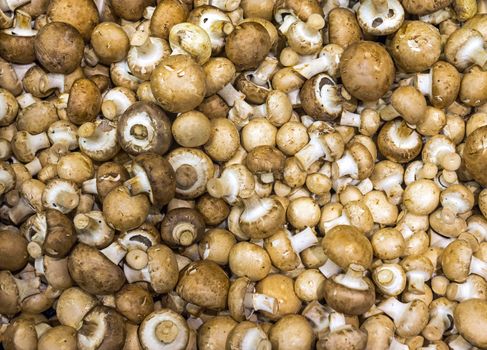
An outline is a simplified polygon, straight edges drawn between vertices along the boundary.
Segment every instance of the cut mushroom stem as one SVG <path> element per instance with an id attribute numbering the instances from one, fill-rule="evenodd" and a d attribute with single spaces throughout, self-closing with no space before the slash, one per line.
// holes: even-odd
<path id="1" fill-rule="evenodd" d="M 242 127 L 248 122 L 250 118 L 253 114 L 253 107 L 245 101 L 246 96 L 242 93 L 235 89 L 231 83 L 229 83 L 222 88 L 222 89 L 218 91 L 218 95 L 226 102 L 228 106 L 232 107 L 229 113 L 229 119 L 236 124 L 237 127 Z"/>
<path id="2" fill-rule="evenodd" d="M 278 309 L 278 301 L 273 297 L 258 293 L 246 293 L 244 300 L 244 306 L 245 308 L 257 311 L 264 311 L 272 314 L 276 314 Z"/>
<path id="3" fill-rule="evenodd" d="M 313 231 L 310 227 L 308 227 L 303 230 L 290 237 L 291 244 L 294 250 L 297 254 L 301 253 L 304 250 L 318 243 L 318 239 Z"/>
<path id="4" fill-rule="evenodd" d="M 251 75 L 251 81 L 257 85 L 262 86 L 266 86 L 269 80 L 272 75 L 276 70 L 278 66 L 279 62 L 276 58 L 267 56 L 265 59 Z M 227 23 L 229 22 L 224 22 Z"/>
<path id="5" fill-rule="evenodd" d="M 329 278 L 337 274 L 342 271 L 341 267 L 336 264 L 330 259 L 328 258 L 325 263 L 321 266 L 319 268 L 320 272 L 326 277 Z"/>
<path id="6" fill-rule="evenodd" d="M 370 287 L 364 279 L 364 274 L 365 270 L 363 266 L 355 264 L 350 264 L 350 265 L 345 274 L 340 274 L 335 277 L 334 280 L 337 283 L 354 290 L 368 290 Z"/>
<path id="7" fill-rule="evenodd" d="M 24 279 L 19 279 L 15 278 L 15 283 L 17 287 L 18 290 L 19 300 L 22 301 L 31 296 L 39 293 L 39 289 L 41 285 L 41 281 L 39 277 L 32 277 L 34 278 Z"/>

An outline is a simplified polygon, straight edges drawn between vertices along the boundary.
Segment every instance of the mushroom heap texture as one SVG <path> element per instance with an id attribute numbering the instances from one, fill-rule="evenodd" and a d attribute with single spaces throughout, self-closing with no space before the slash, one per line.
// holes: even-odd
<path id="1" fill-rule="evenodd" d="M 0 349 L 13 350 L 463 350 L 487 348 L 487 0 L 0 0 Z"/>

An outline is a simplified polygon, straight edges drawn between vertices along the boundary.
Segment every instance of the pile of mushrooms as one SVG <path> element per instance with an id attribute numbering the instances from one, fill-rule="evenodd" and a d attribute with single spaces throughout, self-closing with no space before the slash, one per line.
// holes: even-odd
<path id="1" fill-rule="evenodd" d="M 5 350 L 443 350 L 487 349 L 487 24 L 487 0 L 0 0 L 0 342 Z"/>

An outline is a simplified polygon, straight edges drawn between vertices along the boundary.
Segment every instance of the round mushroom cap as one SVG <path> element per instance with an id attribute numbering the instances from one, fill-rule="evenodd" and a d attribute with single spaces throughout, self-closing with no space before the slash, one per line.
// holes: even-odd
<path id="1" fill-rule="evenodd" d="M 395 34 L 389 45 L 390 51 L 393 58 L 397 65 L 407 72 L 421 72 L 431 67 L 438 59 L 441 53 L 441 37 L 438 29 L 430 24 L 418 20 L 414 21 L 405 21 L 401 27 Z"/>
<path id="2" fill-rule="evenodd" d="M 130 48 L 129 38 L 121 26 L 112 22 L 103 22 L 95 27 L 91 34 L 91 45 L 101 63 L 108 65 L 112 63 L 118 62 L 125 59 Z"/>
<path id="3" fill-rule="evenodd" d="M 249 292 L 253 292 L 252 283 L 249 278 L 244 277 L 240 277 L 233 281 L 230 286 L 228 296 L 228 309 L 233 319 L 239 322 L 245 321 L 248 315 L 245 312 L 245 303 L 244 305 L 245 295 Z"/>
<path id="4" fill-rule="evenodd" d="M 190 338 L 190 332 L 186 320 L 180 315 L 169 309 L 162 309 L 153 312 L 145 318 L 139 328 L 139 339 L 143 349 L 148 350 L 158 349 L 159 350 L 185 350 Z"/>
<path id="5" fill-rule="evenodd" d="M 79 243 L 73 250 L 68 259 L 68 266 L 69 272 L 74 281 L 83 289 L 92 294 L 97 295 L 112 294 L 119 290 L 125 282 L 125 277 L 121 268 L 111 262 L 108 258 L 95 248 L 81 243 Z"/>
<path id="6" fill-rule="evenodd" d="M 402 5 L 407 12 L 413 15 L 424 15 L 432 13 L 441 9 L 445 8 L 451 4 L 453 0 L 401 0 Z"/>
<path id="7" fill-rule="evenodd" d="M 293 350 L 297 349 L 304 350 L 310 350 L 313 348 L 315 337 L 312 327 L 306 318 L 300 315 L 286 315 L 272 326 L 269 333 L 269 338 L 273 348 L 283 350 Z"/>
<path id="8" fill-rule="evenodd" d="M 56 311 L 56 316 L 61 325 L 69 326 L 76 329 L 80 328 L 84 317 L 97 303 L 97 298 L 77 287 L 72 287 L 64 290 L 57 300 Z"/>
<path id="9" fill-rule="evenodd" d="M 62 325 L 60 325 L 49 329 L 39 338 L 38 343 L 38 350 L 50 350 L 54 349 L 61 350 L 77 350 L 76 330 L 74 328 Z"/>
<path id="10" fill-rule="evenodd" d="M 27 350 L 37 350 L 37 334 L 34 321 L 28 317 L 26 318 L 19 317 L 18 319 L 12 320 L 5 331 L 2 335 L 2 344 L 5 350 L 14 350 L 18 349 Z"/>
<path id="11" fill-rule="evenodd" d="M 336 350 L 334 349 L 353 350 L 366 349 L 367 341 L 368 337 L 366 332 L 359 330 L 352 326 L 341 327 L 338 331 L 331 332 L 320 338 L 319 339 L 316 345 L 316 350 Z"/>
<path id="12" fill-rule="evenodd" d="M 226 345 L 226 349 L 246 349 L 267 350 L 271 350 L 271 345 L 268 339 L 267 335 L 261 327 L 261 326 L 253 322 L 248 321 L 244 321 L 236 325 L 233 329 L 228 336 Z"/>
<path id="13" fill-rule="evenodd" d="M 342 98 L 336 84 L 331 77 L 323 73 L 314 76 L 310 79 L 306 81 L 300 91 L 299 95 L 302 102 L 302 107 L 306 113 L 315 119 L 318 120 L 332 121 L 342 114 Z"/>
<path id="14" fill-rule="evenodd" d="M 151 196 L 155 205 L 160 206 L 166 205 L 175 196 L 176 188 L 175 173 L 170 163 L 163 157 L 154 153 L 144 153 L 134 158 L 133 163 L 141 166 L 145 171 L 151 185 Z"/>
<path id="15" fill-rule="evenodd" d="M 264 145 L 253 148 L 248 154 L 245 161 L 247 167 L 252 173 L 257 174 L 273 173 L 275 175 L 280 175 L 284 167 L 285 157 L 283 153 L 276 148 L 271 146 Z"/>
<path id="16" fill-rule="evenodd" d="M 352 264 L 360 265 L 367 269 L 369 268 L 372 262 L 372 255 L 373 250 L 370 242 L 358 229 L 353 226 L 345 225 L 338 225 L 331 229 L 322 240 L 322 245 L 325 255 L 331 259 L 336 264 L 346 271 L 351 263 Z"/>
<path id="17" fill-rule="evenodd" d="M 264 311 L 260 311 L 264 316 L 272 320 L 277 320 L 288 314 L 297 314 L 301 308 L 301 301 L 294 292 L 294 282 L 291 278 L 281 274 L 271 274 L 266 277 L 256 285 L 256 292 L 262 294 L 275 298 L 278 302 L 278 311 L 272 314 Z"/>
<path id="18" fill-rule="evenodd" d="M 12 272 L 20 270 L 27 264 L 28 259 L 29 255 L 27 251 L 27 246 L 28 242 L 19 232 L 12 230 L 8 229 L 0 230 L 0 270 L 7 270 Z"/>
<path id="19" fill-rule="evenodd" d="M 206 96 L 210 96 L 216 93 L 233 80 L 235 76 L 236 70 L 234 64 L 228 58 L 222 57 L 214 57 L 204 64 L 203 68 L 206 75 Z"/>
<path id="20" fill-rule="evenodd" d="M 198 350 L 218 350 L 225 349 L 226 344 L 228 336 L 233 329 L 238 323 L 229 316 L 216 316 L 206 321 L 198 330 Z"/>
<path id="21" fill-rule="evenodd" d="M 464 301 L 463 301 L 457 305 L 454 311 L 454 316 L 455 326 L 463 337 L 474 346 L 481 348 L 487 348 L 487 334 L 484 329 L 487 329 L 487 301 L 480 299 L 469 299 Z"/>
<path id="22" fill-rule="evenodd" d="M 189 56 L 185 55 L 175 55 L 164 58 L 158 66 L 156 67 L 151 76 L 151 86 L 152 92 L 156 100 L 161 107 L 170 112 L 177 113 L 187 112 L 196 108 L 204 99 L 206 92 L 206 78 L 203 68 Z"/>
<path id="23" fill-rule="evenodd" d="M 431 73 L 432 75 L 432 90 L 430 101 L 433 106 L 440 109 L 447 107 L 453 103 L 457 97 L 461 84 L 461 75 L 454 66 L 447 62 L 443 61 L 437 61 L 432 67 Z"/>
<path id="24" fill-rule="evenodd" d="M 150 31 L 152 35 L 164 39 L 168 39 L 171 28 L 175 25 L 179 23 L 185 22 L 188 17 L 188 13 L 189 13 L 187 4 L 183 1 L 177 0 L 166 0 L 162 1 L 159 1 L 151 18 L 150 25 Z M 120 3 L 122 8 L 125 7 L 123 0 Z"/>
<path id="25" fill-rule="evenodd" d="M 486 169 L 487 159 L 487 126 L 482 126 L 474 131 L 467 137 L 463 153 L 463 159 L 467 169 L 474 179 L 482 185 L 487 187 L 487 173 Z"/>
<path id="26" fill-rule="evenodd" d="M 151 293 L 145 288 L 136 284 L 125 284 L 115 295 L 115 306 L 118 312 L 120 312 L 122 316 L 126 317 L 130 321 L 139 324 L 154 310 L 154 302 Z"/>
<path id="27" fill-rule="evenodd" d="M 268 254 L 265 249 L 256 244 L 249 242 L 239 242 L 230 248 L 229 259 L 229 267 L 232 273 L 237 276 L 244 276 L 253 281 L 257 281 L 267 276 L 271 268 L 271 261 Z"/>
<path id="28" fill-rule="evenodd" d="M 427 105 L 426 101 L 423 95 L 415 88 L 411 86 L 399 86 L 392 94 L 391 99 L 391 103 L 394 108 L 403 118 L 408 123 L 414 125 L 423 120 L 426 113 Z"/>
<path id="29" fill-rule="evenodd" d="M 151 286 L 156 293 L 163 294 L 167 293 L 174 289 L 179 279 L 179 271 L 176 257 L 173 251 L 168 247 L 162 244 L 159 244 L 152 246 L 147 250 L 149 271 L 151 278 Z"/>
<path id="30" fill-rule="evenodd" d="M 61 22 L 53 22 L 42 27 L 37 34 L 34 46 L 36 57 L 42 66 L 52 73 L 68 74 L 73 72 L 80 65 L 84 52 L 84 42 L 79 32 L 74 27 L 69 24 Z"/>
<path id="31" fill-rule="evenodd" d="M 36 31 L 32 30 L 31 35 L 26 30 L 25 35 L 17 35 L 15 26 L 9 29 L 4 29 L 0 31 L 0 57 L 11 63 L 20 64 L 29 64 L 35 62 L 35 53 L 34 49 L 35 35 Z M 26 20 L 30 21 L 31 18 L 25 13 L 20 14 L 20 11 L 16 12 L 17 17 L 16 21 Z"/>
<path id="32" fill-rule="evenodd" d="M 47 255 L 54 258 L 63 258 L 67 256 L 77 239 L 76 234 L 72 220 L 58 210 L 50 209 L 46 209 L 45 216 L 47 227 L 46 226 L 47 233 L 43 245 L 43 252 Z"/>
<path id="33" fill-rule="evenodd" d="M 397 118 L 384 124 L 384 125 L 379 132 L 377 139 L 377 146 L 381 154 L 387 158 L 387 159 L 397 163 L 405 163 L 409 162 L 418 156 L 422 148 L 422 139 L 420 134 L 408 126 L 405 120 Z"/>
<path id="34" fill-rule="evenodd" d="M 120 145 L 124 151 L 132 155 L 137 155 L 141 153 L 150 152 L 162 155 L 167 152 L 172 141 L 171 126 L 170 120 L 161 108 L 153 102 L 148 102 L 140 101 L 133 104 L 120 116 L 117 127 L 117 137 Z"/>
<path id="35" fill-rule="evenodd" d="M 271 39 L 265 27 L 256 22 L 244 22 L 235 27 L 235 28 L 231 34 L 227 36 L 226 40 L 225 51 L 226 55 L 234 64 L 237 71 L 248 70 L 256 68 L 265 59 L 271 48 Z"/>
<path id="36" fill-rule="evenodd" d="M 135 196 L 131 196 L 128 189 L 123 186 L 119 186 L 108 193 L 103 202 L 103 213 L 108 224 L 112 227 L 120 231 L 125 231 L 137 228 L 139 226 L 144 222 L 149 212 L 150 207 L 150 203 L 148 199 L 143 193 Z"/>
<path id="37" fill-rule="evenodd" d="M 468 242 L 467 241 L 458 239 L 449 244 L 444 250 L 441 256 L 441 267 L 446 277 L 450 280 L 456 282 L 464 282 L 470 274 L 470 264 L 473 252 Z"/>
<path id="38" fill-rule="evenodd" d="M 21 309 L 20 301 L 18 296 L 19 292 L 13 275 L 8 271 L 0 271 L 0 312 L 5 315 L 14 315 L 18 313 Z"/>
<path id="39" fill-rule="evenodd" d="M 83 323 L 77 334 L 77 342 L 79 350 L 89 349 L 93 349 L 93 344 L 98 344 L 97 349 L 102 349 L 113 350 L 121 348 L 125 341 L 125 322 L 123 318 L 115 309 L 104 306 L 96 306 L 83 318 Z"/>
<path id="40" fill-rule="evenodd" d="M 49 22 L 55 22 L 53 21 L 63 22 L 69 24 L 78 30 L 81 34 L 85 41 L 88 41 L 93 30 L 99 21 L 99 17 L 98 10 L 95 4 L 92 0 L 51 0 L 47 12 L 47 17 Z"/>
<path id="41" fill-rule="evenodd" d="M 374 42 L 366 41 L 361 41 L 350 45 L 346 48 L 341 57 L 340 68 L 340 73 L 343 84 L 348 92 L 357 99 L 365 101 L 375 101 L 382 97 L 390 88 L 393 82 L 395 75 L 395 69 L 393 61 L 386 50 L 380 45 Z"/>
<path id="42" fill-rule="evenodd" d="M 483 45 L 483 38 L 480 32 L 474 29 L 470 28 L 462 27 L 453 32 L 449 37 L 445 45 L 444 49 L 445 55 L 448 61 L 460 70 L 466 69 L 468 67 L 473 64 L 472 63 L 470 56 L 466 54 L 462 54 L 459 52 L 469 50 L 469 48 L 472 44 Z"/>
<path id="43" fill-rule="evenodd" d="M 307 20 L 309 16 L 313 14 L 317 14 L 322 15 L 323 11 L 318 1 L 314 0 L 278 0 L 274 7 L 274 15 L 276 16 L 278 11 L 282 9 L 286 11 L 291 10 L 300 20 L 305 21 Z"/>
<path id="44" fill-rule="evenodd" d="M 487 72 L 485 72 L 477 66 L 474 67 L 464 74 L 461 84 L 459 93 L 459 97 L 460 101 L 468 106 L 475 107 L 481 106 L 487 102 L 487 93 L 483 87 L 487 85 Z"/>
<path id="45" fill-rule="evenodd" d="M 175 291 L 186 301 L 204 308 L 215 310 L 221 310 L 225 308 L 227 303 L 227 297 L 230 283 L 228 278 L 224 271 L 215 262 L 204 260 L 194 262 L 190 264 L 182 271 Z"/>
<path id="46" fill-rule="evenodd" d="M 68 117 L 71 122 L 77 125 L 80 125 L 87 122 L 91 122 L 95 120 L 101 109 L 102 98 L 100 91 L 95 83 L 89 79 L 78 79 L 73 84 L 70 91 L 66 112 Z"/>
<path id="47" fill-rule="evenodd" d="M 103 200 L 109 192 L 117 187 L 122 185 L 129 177 L 128 171 L 123 165 L 113 162 L 105 162 L 98 167 L 96 174 L 96 189 L 101 200 Z"/>

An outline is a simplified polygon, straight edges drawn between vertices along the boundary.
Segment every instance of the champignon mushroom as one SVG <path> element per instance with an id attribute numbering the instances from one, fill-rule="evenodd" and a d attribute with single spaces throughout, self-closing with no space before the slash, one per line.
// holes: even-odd
<path id="1" fill-rule="evenodd" d="M 204 219 L 200 213 L 196 210 L 191 208 L 177 208 L 168 211 L 161 224 L 161 236 L 164 241 L 171 246 L 189 246 L 195 242 L 198 242 L 203 234 L 205 229 L 205 224 Z"/>
<path id="2" fill-rule="evenodd" d="M 485 311 L 487 307 L 487 303 L 483 300 L 477 299 L 472 299 L 461 302 L 455 309 L 454 314 L 455 325 L 462 336 L 473 345 L 481 348 L 487 346 L 487 340 L 485 337 L 485 333 L 481 331 L 484 328 L 487 321 L 485 318 Z"/>
<path id="3" fill-rule="evenodd" d="M 47 10 L 47 17 L 52 23 L 57 21 L 67 23 L 77 29 L 81 34 L 85 41 L 88 41 L 93 30 L 99 21 L 99 16 L 98 11 L 94 2 L 87 0 L 55 0 L 51 1 Z"/>
<path id="4" fill-rule="evenodd" d="M 78 349 L 83 350 L 93 349 L 93 347 L 97 347 L 101 349 L 120 349 L 125 340 L 125 325 L 123 317 L 116 311 L 112 308 L 104 306 L 96 306 L 84 316 L 81 327 L 78 331 L 77 336 L 77 341 Z"/>
<path id="5" fill-rule="evenodd" d="M 485 186 L 487 185 L 487 177 L 485 171 L 483 171 L 483 165 L 485 162 L 486 156 L 487 154 L 485 146 L 484 147 L 487 137 L 487 126 L 484 126 L 477 129 L 469 135 L 466 139 L 465 146 L 463 152 L 463 159 L 465 163 L 466 168 L 476 181 Z"/>
<path id="6" fill-rule="evenodd" d="M 188 343 L 190 335 L 190 330 L 186 321 L 182 316 L 169 309 L 160 309 L 162 310 L 155 311 L 148 315 L 141 324 L 138 331 L 140 343 L 144 350 L 157 349 L 166 350 L 164 349 L 185 350 Z"/>

